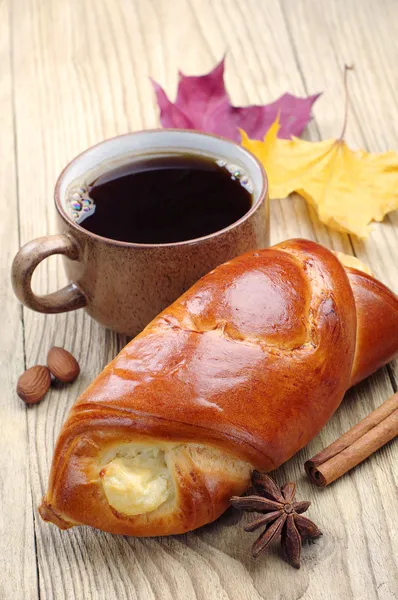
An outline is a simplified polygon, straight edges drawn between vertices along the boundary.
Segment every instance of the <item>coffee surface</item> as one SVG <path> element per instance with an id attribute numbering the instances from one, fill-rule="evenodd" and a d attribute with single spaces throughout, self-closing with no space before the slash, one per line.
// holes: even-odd
<path id="1" fill-rule="evenodd" d="M 149 244 L 178 242 L 202 237 L 222 229 L 235 222 L 248 212 L 252 204 L 252 196 L 246 175 L 240 170 L 226 165 L 224 161 L 187 154 L 146 157 L 105 172 L 87 186 L 88 194 L 93 207 L 88 213 L 81 212 L 77 222 L 85 229 L 101 236 L 121 241 Z"/>

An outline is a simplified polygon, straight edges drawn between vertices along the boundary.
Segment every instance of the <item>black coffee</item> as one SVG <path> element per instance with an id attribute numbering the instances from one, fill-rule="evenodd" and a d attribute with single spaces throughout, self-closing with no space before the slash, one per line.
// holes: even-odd
<path id="1" fill-rule="evenodd" d="M 83 201 L 84 211 L 74 213 L 74 217 L 80 225 L 89 231 L 104 237 L 127 242 L 146 243 L 170 243 L 202 237 L 224 228 L 238 220 L 249 210 L 252 204 L 252 196 L 246 176 L 240 171 L 227 166 L 225 162 L 196 155 L 172 155 L 156 156 L 134 161 L 107 172 L 88 185 L 88 199 Z"/>

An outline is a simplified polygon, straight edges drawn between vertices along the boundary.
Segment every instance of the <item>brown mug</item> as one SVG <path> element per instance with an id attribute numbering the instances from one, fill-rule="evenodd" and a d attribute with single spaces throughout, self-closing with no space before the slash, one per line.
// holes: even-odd
<path id="1" fill-rule="evenodd" d="M 12 264 L 12 282 L 17 297 L 26 306 L 41 313 L 56 313 L 83 308 L 98 322 L 114 331 L 135 336 L 163 309 L 178 297 L 203 275 L 221 263 L 252 249 L 266 247 L 269 242 L 269 205 L 267 179 L 262 166 L 252 154 L 237 144 L 223 138 L 194 131 L 176 130 L 150 130 L 123 135 L 102 142 L 80 154 L 67 165 L 57 180 L 55 194 L 59 234 L 38 238 L 28 243 L 19 250 Z M 153 244 L 127 243 L 102 237 L 86 230 L 73 220 L 67 202 L 69 189 L 73 182 L 97 168 L 111 167 L 115 162 L 139 156 L 169 152 L 193 153 L 225 160 L 227 164 L 242 169 L 252 181 L 253 201 L 250 209 L 241 219 L 225 228 L 204 237 L 175 243 Z M 31 287 L 32 274 L 39 263 L 53 254 L 61 254 L 70 283 L 59 291 L 42 296 L 35 295 Z"/>

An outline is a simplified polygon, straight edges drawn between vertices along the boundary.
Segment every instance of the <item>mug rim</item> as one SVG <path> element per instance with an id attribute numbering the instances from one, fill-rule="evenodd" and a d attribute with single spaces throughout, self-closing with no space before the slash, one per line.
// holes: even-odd
<path id="1" fill-rule="evenodd" d="M 266 172 L 262 164 L 254 154 L 236 142 L 222 136 L 193 129 L 167 128 L 154 128 L 150 129 L 139 130 L 118 135 L 105 139 L 85 149 L 68 162 L 59 175 L 56 182 L 54 194 L 54 202 L 57 210 L 62 219 L 70 226 L 81 234 L 84 234 L 106 244 L 119 247 L 154 248 L 184 246 L 206 241 L 217 237 L 229 231 L 242 224 L 253 215 L 267 196 L 269 186 Z M 109 141 L 139 134 L 167 133 L 169 131 L 203 135 L 209 137 L 225 141 L 250 155 L 259 168 L 262 179 L 262 184 L 257 198 L 253 203 L 249 211 L 243 215 L 240 219 L 221 229 L 207 235 L 196 238 L 176 242 L 156 243 L 146 243 L 128 242 L 105 237 L 101 236 L 82 227 L 71 219 L 65 210 L 61 201 L 60 192 L 61 184 L 66 172 L 70 166 L 79 160 L 89 151 L 104 144 Z"/>

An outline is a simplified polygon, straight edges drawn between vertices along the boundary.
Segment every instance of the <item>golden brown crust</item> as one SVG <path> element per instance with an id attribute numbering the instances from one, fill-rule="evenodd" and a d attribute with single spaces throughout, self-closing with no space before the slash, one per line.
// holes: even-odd
<path id="1" fill-rule="evenodd" d="M 88 524 L 110 532 L 137 535 L 161 535 L 188 531 L 213 520 L 227 507 L 229 495 L 242 493 L 248 482 L 248 469 L 233 466 L 235 458 L 263 471 L 276 468 L 304 446 L 324 425 L 336 409 L 349 385 L 384 363 L 398 350 L 398 338 L 388 345 L 368 321 L 392 308 L 389 324 L 398 322 L 397 297 L 372 278 L 352 269 L 345 269 L 330 251 L 310 241 L 292 240 L 274 247 L 246 254 L 215 269 L 161 314 L 111 362 L 76 402 L 61 432 L 55 452 L 48 492 L 41 509 L 43 516 L 59 525 L 59 521 Z M 173 444 L 177 447 L 172 463 L 176 492 L 174 502 L 147 514 L 128 517 L 116 514 L 105 498 L 100 479 L 100 456 L 105 447 L 143 441 L 150 443 Z M 198 456 L 192 458 L 193 444 L 199 444 L 219 454 L 209 466 L 204 466 Z M 370 359 L 363 358 L 373 344 Z M 358 303 L 358 317 L 353 297 Z M 360 331 L 356 334 L 357 318 Z M 56 516 L 51 518 L 50 507 Z"/>
<path id="2" fill-rule="evenodd" d="M 398 352 L 398 296 L 378 280 L 367 274 L 355 269 L 347 268 L 348 277 L 354 294 L 357 316 L 357 330 L 356 347 L 350 385 L 354 385 L 364 379 L 394 358 Z"/>
<path id="3" fill-rule="evenodd" d="M 172 451 L 171 462 L 176 488 L 176 496 L 159 509 L 147 514 L 128 516 L 119 513 L 108 504 L 101 483 L 101 474 L 102 468 L 100 456 L 104 451 L 102 444 L 101 435 L 92 431 L 89 448 L 84 434 L 75 440 L 66 462 L 62 461 L 63 468 L 58 468 L 56 477 L 51 480 L 49 490 L 40 507 L 39 511 L 43 519 L 52 522 L 62 529 L 66 529 L 74 525 L 82 523 L 116 534 L 152 537 L 153 536 L 183 533 L 215 520 L 226 510 L 230 496 L 241 495 L 248 486 L 250 477 L 250 465 L 231 459 L 231 463 L 227 465 L 223 456 L 218 456 L 217 451 L 210 451 L 195 444 L 178 446 Z M 126 439 L 119 430 L 112 433 L 108 440 L 108 444 L 112 445 L 112 440 L 119 445 L 121 440 Z M 143 442 L 146 438 L 130 436 L 130 440 Z M 207 460 L 201 460 L 201 454 L 205 453 Z"/>

